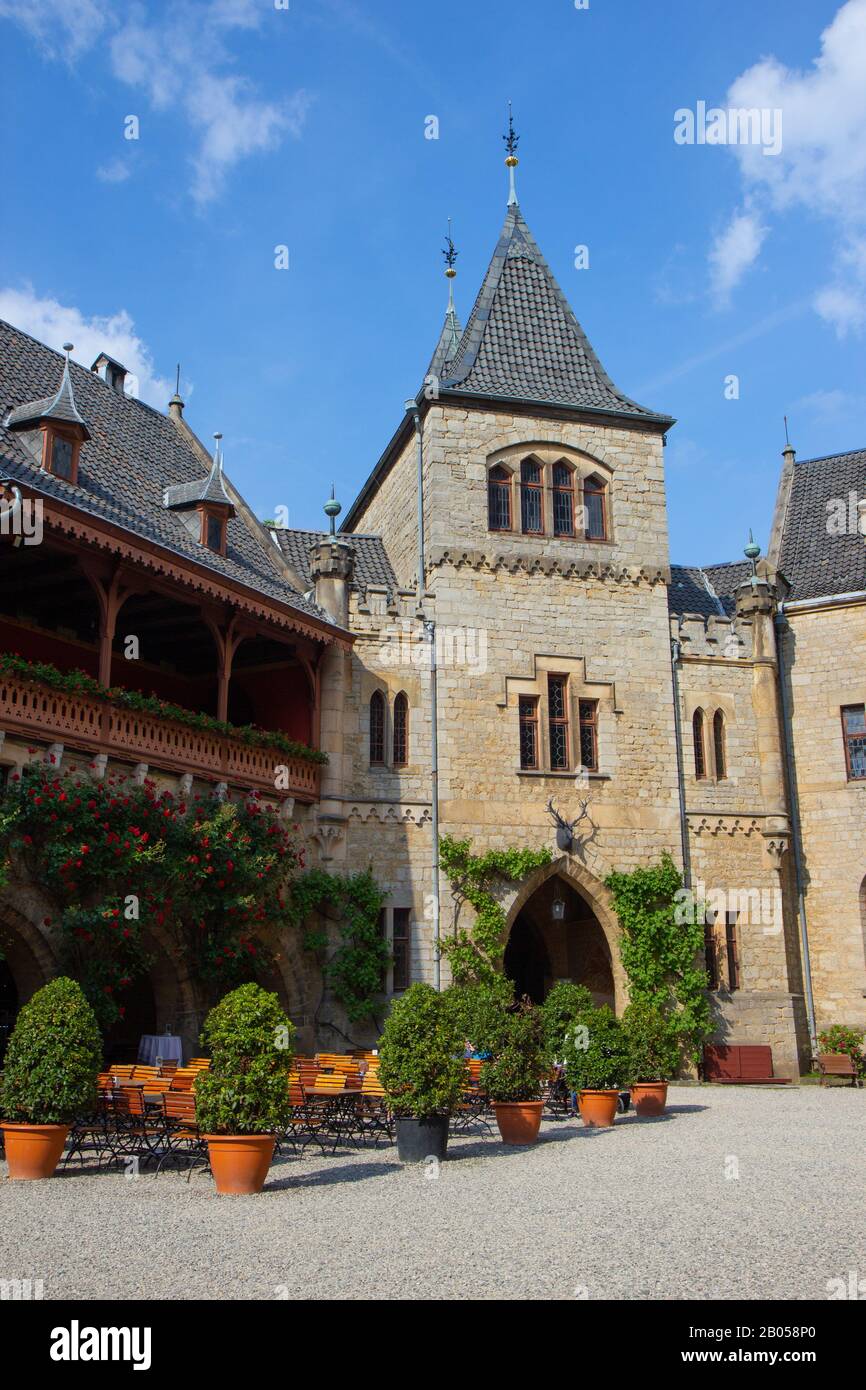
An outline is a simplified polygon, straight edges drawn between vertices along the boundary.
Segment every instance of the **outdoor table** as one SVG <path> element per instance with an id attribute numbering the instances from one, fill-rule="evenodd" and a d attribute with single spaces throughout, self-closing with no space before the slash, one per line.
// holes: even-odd
<path id="1" fill-rule="evenodd" d="M 142 1035 L 140 1042 L 138 1054 L 138 1062 L 144 1064 L 155 1065 L 158 1057 L 164 1062 L 176 1061 L 179 1066 L 183 1065 L 182 1039 L 176 1035 L 162 1034 L 160 1035 Z"/>

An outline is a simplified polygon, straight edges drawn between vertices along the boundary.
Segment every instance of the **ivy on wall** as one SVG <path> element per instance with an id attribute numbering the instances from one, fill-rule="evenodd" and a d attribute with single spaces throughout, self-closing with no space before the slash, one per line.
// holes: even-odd
<path id="1" fill-rule="evenodd" d="M 620 954 L 629 983 L 630 1001 L 649 1003 L 663 1012 L 673 1035 L 695 1063 L 699 1061 L 702 1045 L 711 1033 L 707 972 L 700 963 L 704 944 L 703 914 L 699 911 L 688 914 L 676 912 L 683 878 L 670 857 L 665 854 L 658 864 L 638 868 L 628 873 L 613 872 L 604 881 L 610 890 L 622 931 Z M 682 922 L 677 919 L 684 915 L 692 919 Z"/>
<path id="2" fill-rule="evenodd" d="M 50 663 L 29 661 L 17 654 L 1 653 L 0 658 L 0 675 L 11 675 L 71 694 L 87 694 L 113 705 L 155 715 L 200 730 L 235 738 L 248 745 L 275 748 L 289 756 L 316 764 L 327 764 L 327 754 L 290 738 L 280 731 L 265 731 L 253 725 L 234 725 L 203 713 L 192 711 L 163 700 L 155 695 L 146 695 L 134 690 L 117 687 L 106 688 L 92 677 L 79 669 L 64 672 Z"/>
<path id="3" fill-rule="evenodd" d="M 380 914 L 387 895 L 369 870 L 353 875 L 335 875 L 318 868 L 309 871 L 293 883 L 290 900 L 290 913 L 295 924 L 301 928 L 314 913 L 328 909 L 339 921 L 339 941 L 332 951 L 327 932 L 306 927 L 303 937 L 303 946 L 315 956 L 336 1000 L 342 1005 L 351 1024 L 374 1020 L 383 989 L 383 978 L 392 958 L 380 928 Z"/>
<path id="4" fill-rule="evenodd" d="M 453 888 L 456 902 L 467 901 L 475 910 L 475 919 L 470 928 L 459 927 L 456 914 L 453 936 L 440 938 L 440 952 L 449 962 L 454 982 L 459 985 L 479 983 L 491 980 L 502 972 L 505 945 L 506 915 L 496 896 L 496 890 L 503 882 L 517 882 L 553 860 L 550 850 L 493 850 L 480 855 L 472 854 L 471 839 L 459 840 L 444 835 L 440 841 L 440 864 Z"/>

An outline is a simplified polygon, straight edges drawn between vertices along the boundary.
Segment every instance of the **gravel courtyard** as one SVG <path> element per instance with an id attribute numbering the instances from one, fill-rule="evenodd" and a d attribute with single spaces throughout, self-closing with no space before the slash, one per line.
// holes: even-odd
<path id="1" fill-rule="evenodd" d="M 614 1131 L 587 1132 L 579 1122 L 545 1120 L 539 1145 L 529 1150 L 506 1149 L 497 1138 L 456 1138 L 437 1176 L 398 1165 L 395 1148 L 338 1151 L 332 1158 L 286 1156 L 275 1163 L 263 1194 L 252 1198 L 216 1197 L 210 1177 L 197 1170 L 189 1183 L 178 1169 L 130 1180 L 119 1173 L 78 1170 L 35 1184 L 1 1181 L 0 1278 L 42 1278 L 45 1298 L 466 1298 L 547 1299 L 828 1298 L 828 1280 L 866 1277 L 866 1183 L 866 1090 L 672 1087 L 669 1115 L 656 1121 L 619 1118 Z"/>

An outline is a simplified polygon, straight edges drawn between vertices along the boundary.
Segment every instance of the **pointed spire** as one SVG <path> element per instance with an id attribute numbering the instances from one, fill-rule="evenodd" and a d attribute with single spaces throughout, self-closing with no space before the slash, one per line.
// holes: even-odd
<path id="1" fill-rule="evenodd" d="M 8 427 L 22 429 L 35 427 L 43 420 L 56 420 L 79 427 L 81 440 L 88 440 L 90 435 L 85 422 L 77 409 L 70 374 L 70 354 L 74 345 L 68 342 L 63 344 L 65 359 L 59 389 L 53 395 L 20 405 L 10 412 L 5 422 Z"/>
<path id="2" fill-rule="evenodd" d="M 520 137 L 515 133 L 514 129 L 511 100 L 508 104 L 508 132 L 502 137 L 506 147 L 507 153 L 505 164 L 509 171 L 509 189 L 508 206 L 517 205 L 518 200 L 516 195 L 515 170 L 519 162 L 516 152 Z"/>
<path id="3" fill-rule="evenodd" d="M 444 328 L 441 342 L 445 344 L 449 358 L 455 355 L 460 342 L 461 331 L 456 312 L 454 297 L 454 280 L 457 273 L 455 263 L 459 253 L 456 249 L 451 234 L 451 219 L 449 216 L 445 247 L 442 252 L 445 263 L 445 274 L 449 284 L 449 295 Z"/>

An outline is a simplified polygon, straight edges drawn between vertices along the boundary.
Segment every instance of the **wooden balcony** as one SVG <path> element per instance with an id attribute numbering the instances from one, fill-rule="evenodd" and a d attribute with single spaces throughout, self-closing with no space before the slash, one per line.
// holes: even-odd
<path id="1" fill-rule="evenodd" d="M 320 765 L 298 758 L 293 758 L 275 746 L 246 744 L 241 738 L 199 729 L 159 715 L 128 709 L 92 694 L 62 692 L 37 682 L 9 675 L 0 677 L 0 728 L 97 754 L 102 753 L 180 775 L 190 773 L 215 782 L 223 782 L 308 802 L 318 798 Z M 287 769 L 278 792 L 275 783 L 277 767 Z"/>

